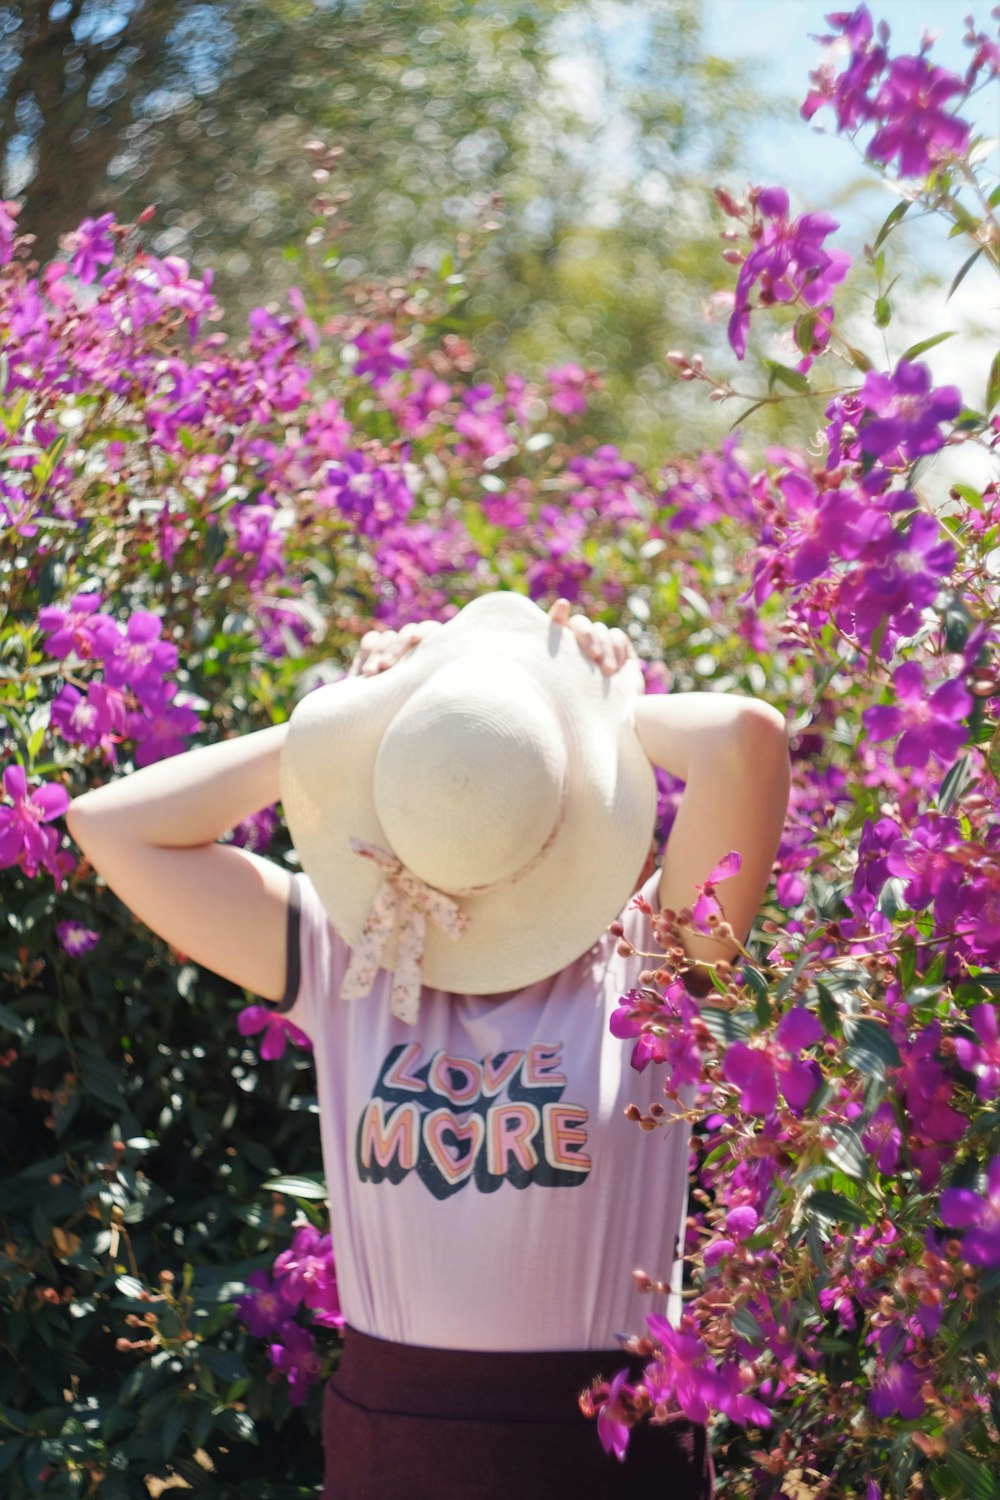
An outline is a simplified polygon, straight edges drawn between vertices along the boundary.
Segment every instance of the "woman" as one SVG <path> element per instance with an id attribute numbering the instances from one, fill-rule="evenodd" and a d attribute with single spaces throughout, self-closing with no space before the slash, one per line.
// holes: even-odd
<path id="1" fill-rule="evenodd" d="M 673 1287 L 667 1311 L 676 1317 L 686 1199 L 688 1128 L 681 1116 L 651 1134 L 637 1134 L 624 1112 L 662 1102 L 655 1068 L 637 1076 L 608 1029 L 609 1014 L 655 953 L 650 910 L 693 906 L 698 882 L 733 848 L 742 864 L 720 893 L 730 930 L 717 937 L 684 931 L 690 990 L 705 993 L 709 965 L 734 956 L 767 887 L 788 801 L 789 767 L 785 721 L 769 704 L 729 694 L 643 697 L 640 671 L 624 635 L 572 618 L 563 600 L 548 615 L 518 595 L 477 599 L 444 626 L 367 639 L 352 677 L 305 695 L 288 723 L 157 763 L 75 800 L 67 823 L 89 859 L 141 920 L 196 961 L 282 1007 L 314 1040 L 322 1140 L 346 1329 L 344 1357 L 324 1396 L 325 1500 L 653 1496 L 704 1500 L 713 1490 L 704 1429 L 679 1417 L 636 1431 L 623 1464 L 603 1452 L 575 1400 L 583 1387 L 623 1366 L 616 1335 L 640 1331 L 656 1303 L 640 1298 L 630 1271 L 637 1265 Z M 217 837 L 279 796 L 303 870 L 296 874 Z M 644 870 L 655 817 L 654 765 L 686 782 L 660 870 Z"/>

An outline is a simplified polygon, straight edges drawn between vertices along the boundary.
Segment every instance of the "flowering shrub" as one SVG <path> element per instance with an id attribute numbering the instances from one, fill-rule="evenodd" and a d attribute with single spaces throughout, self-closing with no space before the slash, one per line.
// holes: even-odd
<path id="1" fill-rule="evenodd" d="M 813 687 L 798 739 L 789 823 L 779 853 L 778 901 L 789 911 L 769 951 L 714 968 L 715 1000 L 696 1008 L 684 985 L 683 927 L 725 931 L 725 881 L 740 865 L 736 850 L 711 873 L 692 912 L 661 912 L 652 922 L 662 948 L 612 1018 L 613 1034 L 632 1042 L 632 1067 L 663 1066 L 667 1105 L 635 1120 L 652 1131 L 681 1111 L 696 1124 L 697 1189 L 687 1255 L 693 1276 L 678 1328 L 654 1311 L 627 1347 L 647 1360 L 640 1382 L 621 1373 L 588 1395 L 604 1447 L 624 1458 L 632 1424 L 678 1410 L 712 1425 L 731 1477 L 726 1495 L 1000 1496 L 993 1462 L 1000 1443 L 1000 1116 L 996 994 L 1000 953 L 998 657 L 997 487 L 955 486 L 943 514 L 920 494 L 919 462 L 950 444 L 1000 444 L 1000 355 L 979 411 L 954 386 L 937 387 L 917 356 L 940 340 L 931 336 L 883 371 L 838 334 L 829 290 L 846 272 L 847 258 L 819 243 L 838 226 L 821 215 L 790 221 L 787 194 L 772 187 L 718 200 L 751 242 L 728 230 L 726 258 L 740 265 L 728 337 L 742 360 L 752 309 L 788 302 L 798 314 L 793 337 L 804 359 L 795 370 L 770 361 L 771 379 L 804 393 L 833 362 L 863 371 L 861 384 L 829 393 L 825 453 L 818 461 L 778 449 L 746 485 L 755 507 L 750 599 L 783 599 L 786 637 L 808 658 Z M 906 195 L 867 254 L 881 279 L 885 241 L 911 201 L 942 211 L 1000 268 L 999 193 L 978 182 L 970 126 L 945 108 L 1000 71 L 1000 48 L 969 28 L 975 56 L 964 82 L 920 57 L 890 58 L 887 31 L 863 7 L 828 18 L 852 46 L 846 68 L 823 65 L 802 114 L 833 104 L 841 131 L 877 124 L 866 151 L 873 163 L 896 163 Z M 852 765 L 831 748 L 838 721 L 827 691 L 853 704 Z M 733 399 L 734 388 L 679 352 L 672 358 L 683 377 L 709 382 L 717 399 Z M 636 1271 L 639 1286 L 662 1295 L 670 1268 Z M 978 216 L 957 198 L 959 184 L 978 189 Z"/>
<path id="2" fill-rule="evenodd" d="M 769 308 L 791 308 L 797 365 L 770 360 L 766 401 L 817 396 L 826 406 L 826 446 L 820 459 L 776 447 L 756 473 L 731 438 L 718 454 L 675 457 L 655 476 L 577 434 L 597 377 L 571 363 L 538 379 L 482 373 L 454 315 L 465 267 L 348 291 L 343 309 L 317 323 L 300 295 L 254 313 L 238 347 L 217 332 L 211 275 L 143 249 L 140 227 L 90 219 L 65 241 L 66 258 L 39 270 L 17 233 L 16 204 L 0 211 L 0 328 L 2 595 L 0 874 L 7 923 L 0 1025 L 12 1042 L 0 1059 L 9 1158 L 0 1196 L 5 1291 L 0 1396 L 5 1494 L 132 1496 L 151 1475 L 254 1498 L 315 1490 L 320 1383 L 335 1357 L 339 1310 L 328 1237 L 313 1219 L 288 1231 L 286 1205 L 321 1200 L 308 1058 L 287 1023 L 141 934 L 74 853 L 59 822 L 70 797 L 113 772 L 287 717 L 298 695 L 338 673 L 372 616 L 390 626 L 451 612 L 495 587 L 568 598 L 633 635 L 652 691 L 702 681 L 789 705 L 795 778 L 776 884 L 777 913 L 738 964 L 716 966 L 713 1002 L 697 1006 L 684 987 L 677 926 L 718 924 L 739 850 L 711 872 L 692 911 L 659 916 L 660 952 L 613 1018 L 636 1067 L 662 1066 L 666 1104 L 636 1122 L 647 1131 L 684 1106 L 696 1126 L 689 1298 L 677 1329 L 655 1308 L 631 1347 L 647 1361 L 641 1383 L 619 1375 L 589 1398 L 601 1443 L 622 1457 L 634 1421 L 676 1410 L 710 1423 L 728 1496 L 997 1494 L 1000 1108 L 995 997 L 1000 940 L 997 798 L 997 486 L 956 485 L 944 512 L 921 494 L 920 463 L 951 444 L 997 445 L 1000 363 L 984 399 L 933 384 L 923 341 L 878 366 L 840 335 L 833 302 L 848 262 L 825 215 L 795 216 L 781 187 L 720 196 L 737 277 L 729 336 L 738 359 Z M 998 48 L 969 27 L 974 59 L 959 87 L 927 58 L 893 59 L 864 7 L 830 21 L 851 46 L 845 69 L 821 68 L 805 112 L 832 104 L 841 130 L 875 129 L 866 149 L 903 194 L 868 257 L 880 287 L 888 238 L 911 201 L 941 211 L 992 265 L 1000 260 L 995 205 L 959 111 L 970 90 L 997 73 Z M 274 809 L 264 809 L 230 836 L 277 858 L 289 851 Z M 671 364 L 722 402 L 739 398 L 699 355 L 672 354 Z M 667 835 L 680 788 L 661 774 L 660 832 Z M 636 1273 L 656 1300 L 670 1267 Z M 269 1475 L 248 1449 L 267 1424 Z M 268 1090 L 246 1038 L 262 1033 Z M 879 294 L 874 323 L 885 330 L 892 314 Z"/>

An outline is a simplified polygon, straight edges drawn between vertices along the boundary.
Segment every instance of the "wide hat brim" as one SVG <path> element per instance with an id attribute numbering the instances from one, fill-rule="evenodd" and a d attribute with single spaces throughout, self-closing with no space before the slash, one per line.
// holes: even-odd
<path id="1" fill-rule="evenodd" d="M 655 776 L 633 726 L 634 703 L 643 690 L 641 668 L 633 658 L 610 677 L 584 655 L 572 633 L 522 595 L 503 593 L 477 598 L 388 670 L 374 677 L 348 677 L 310 692 L 294 707 L 280 761 L 280 793 L 287 825 L 301 863 L 333 925 L 348 945 L 356 948 L 385 872 L 352 850 L 352 838 L 389 849 L 375 806 L 372 771 L 385 731 L 416 690 L 441 668 L 478 650 L 526 669 L 549 697 L 559 717 L 567 746 L 567 788 L 561 820 L 549 847 L 520 878 L 479 894 L 456 897 L 469 922 L 455 941 L 428 922 L 422 968 L 423 984 L 451 992 L 486 995 L 524 987 L 559 971 L 594 944 L 632 895 L 649 853 L 657 802 Z M 391 971 L 396 965 L 395 937 L 382 954 L 381 966 Z"/>

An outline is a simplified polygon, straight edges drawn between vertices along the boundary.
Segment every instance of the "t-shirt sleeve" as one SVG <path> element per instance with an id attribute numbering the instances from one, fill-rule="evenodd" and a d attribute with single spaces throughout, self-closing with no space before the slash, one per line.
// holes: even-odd
<path id="1" fill-rule="evenodd" d="M 297 871 L 292 877 L 287 913 L 286 936 L 286 985 L 277 1009 L 315 1041 L 337 998 L 349 955 L 348 947 L 335 931 L 308 875 Z"/>

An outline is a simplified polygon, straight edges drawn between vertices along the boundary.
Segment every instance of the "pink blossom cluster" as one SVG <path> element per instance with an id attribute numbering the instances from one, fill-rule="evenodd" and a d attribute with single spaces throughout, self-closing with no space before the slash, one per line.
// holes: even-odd
<path id="1" fill-rule="evenodd" d="M 246 1284 L 253 1289 L 237 1302 L 238 1315 L 253 1337 L 266 1340 L 273 1381 L 285 1377 L 291 1406 L 303 1405 L 309 1389 L 320 1381 L 327 1368 L 312 1327 L 341 1330 L 345 1323 L 339 1302 L 330 1235 L 307 1223 L 296 1229 L 290 1246 L 276 1257 L 270 1274 L 262 1269 L 249 1273 Z M 308 1326 L 297 1320 L 304 1311 L 312 1315 Z"/>
<path id="2" fill-rule="evenodd" d="M 866 126 L 874 127 L 865 151 L 871 161 L 885 165 L 896 163 L 899 177 L 920 177 L 963 153 L 970 142 L 970 126 L 955 113 L 984 73 L 987 79 L 1000 72 L 1000 48 L 984 34 L 974 33 L 970 20 L 967 41 L 976 51 L 964 78 L 930 62 L 931 38 L 926 37 L 918 55 L 889 56 L 890 28 L 884 20 L 875 25 L 867 6 L 861 3 L 852 11 L 835 12 L 826 18 L 835 31 L 819 40 L 829 44 L 842 37 L 849 43 L 849 60 L 838 74 L 833 62 L 824 62 L 811 77 L 813 86 L 802 107 L 802 116 L 810 121 L 819 109 L 830 106 L 835 112 L 838 131 L 854 134 Z"/>

